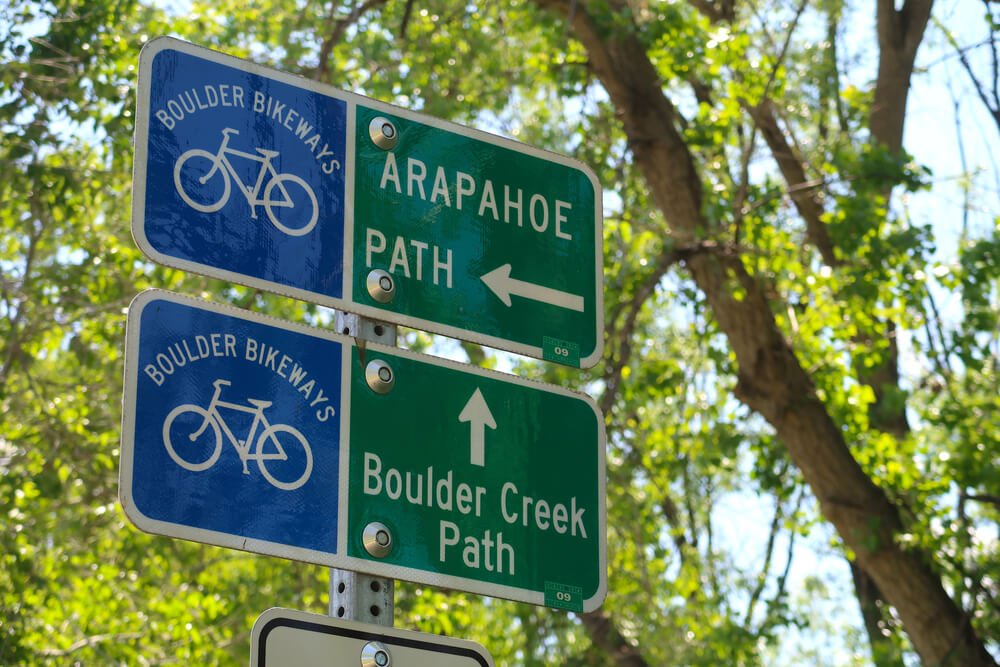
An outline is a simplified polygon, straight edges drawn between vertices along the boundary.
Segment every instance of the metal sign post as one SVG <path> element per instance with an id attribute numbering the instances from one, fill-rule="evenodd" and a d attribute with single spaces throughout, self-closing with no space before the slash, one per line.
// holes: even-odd
<path id="1" fill-rule="evenodd" d="M 359 621 L 392 628 L 394 621 L 394 579 L 375 576 L 338 568 L 330 568 L 329 615 L 336 618 Z M 337 311 L 334 329 L 340 334 L 353 337 L 363 341 L 370 341 L 389 346 L 396 346 L 396 326 L 374 321 L 351 314 Z"/>

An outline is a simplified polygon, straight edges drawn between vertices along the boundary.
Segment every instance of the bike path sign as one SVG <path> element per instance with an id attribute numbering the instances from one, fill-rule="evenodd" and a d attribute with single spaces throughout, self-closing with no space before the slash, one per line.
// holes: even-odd
<path id="1" fill-rule="evenodd" d="M 591 367 L 601 356 L 603 319 L 601 186 L 583 163 L 502 138 L 388 105 L 170 38 L 155 39 L 140 54 L 133 197 L 133 235 L 145 254 L 158 263 L 272 291 L 387 321 L 576 366 Z"/>
<path id="2" fill-rule="evenodd" d="M 554 386 L 371 343 L 359 349 L 352 338 L 158 290 L 149 290 L 135 298 L 128 315 L 120 497 L 127 516 L 148 532 L 384 576 L 579 611 L 597 609 L 606 591 L 605 435 L 600 411 L 589 397 Z"/>
<path id="3" fill-rule="evenodd" d="M 378 626 L 286 609 L 273 608 L 264 612 L 256 621 L 251 632 L 251 667 L 355 667 L 359 665 L 415 667 L 494 667 L 493 659 L 484 647 L 474 642 L 418 632 Z"/>

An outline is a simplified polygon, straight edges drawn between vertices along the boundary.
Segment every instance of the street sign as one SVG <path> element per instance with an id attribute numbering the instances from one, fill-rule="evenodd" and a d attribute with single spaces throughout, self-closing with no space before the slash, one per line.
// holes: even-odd
<path id="1" fill-rule="evenodd" d="M 273 608 L 264 612 L 254 624 L 251 635 L 251 667 L 494 667 L 493 659 L 485 648 L 474 642 L 412 631 L 401 630 L 279 608 Z"/>
<path id="2" fill-rule="evenodd" d="M 597 609 L 606 591 L 605 438 L 601 414 L 590 397 L 549 385 L 372 343 L 358 348 L 353 338 L 152 289 L 135 297 L 128 318 L 120 496 L 125 512 L 138 527 L 148 532 L 384 576 L 579 611 Z"/>
<path id="3" fill-rule="evenodd" d="M 601 356 L 603 321 L 601 188 L 593 173 L 580 162 L 263 67 L 170 38 L 159 38 L 144 46 L 140 58 L 135 150 L 132 227 L 138 247 L 156 262 L 354 312 L 372 318 L 456 337 L 573 366 L 592 367 Z"/>

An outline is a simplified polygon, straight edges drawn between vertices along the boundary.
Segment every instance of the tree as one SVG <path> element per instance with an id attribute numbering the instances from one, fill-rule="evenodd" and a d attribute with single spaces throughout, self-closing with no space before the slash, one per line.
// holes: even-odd
<path id="1" fill-rule="evenodd" d="M 321 3 L 270 0 L 264 4 L 193 2 L 181 17 L 140 3 L 15 4 L 0 15 L 0 162 L 3 166 L 0 251 L 0 507 L 9 530 L 0 531 L 0 663 L 246 662 L 251 619 L 270 605 L 325 610 L 325 570 L 144 535 L 129 526 L 115 503 L 123 309 L 140 288 L 167 287 L 321 325 L 329 314 L 307 305 L 155 267 L 141 257 L 127 234 L 134 73 L 138 47 L 150 36 L 171 33 L 331 84 L 572 154 L 593 166 L 605 188 L 606 359 L 587 373 L 519 360 L 516 372 L 596 393 L 608 419 L 610 594 L 602 610 L 579 616 L 401 584 L 396 624 L 480 639 L 501 664 L 762 664 L 788 627 L 809 627 L 802 595 L 824 589 L 818 579 L 792 595 L 793 564 L 809 538 L 835 528 L 834 549 L 848 560 L 873 663 L 898 665 L 915 654 L 927 665 L 995 664 L 1000 634 L 1000 545 L 994 536 L 1000 505 L 996 380 L 1000 355 L 1000 236 L 994 199 L 982 201 L 985 214 L 966 208 L 962 244 L 952 258 L 934 257 L 935 227 L 908 201 L 937 193 L 942 184 L 904 150 L 907 102 L 931 16 L 931 0 L 878 1 L 874 12 L 836 0 L 794 4 L 703 0 L 666 4 L 619 0 L 547 0 L 457 4 L 440 0 Z M 769 513 L 758 525 L 762 557 L 748 560 L 726 531 L 727 505 L 752 499 Z M 440 340 L 406 331 L 404 345 L 431 350 Z M 496 363 L 494 354 L 464 346 L 476 363 Z M 943 316 L 937 304 L 952 295 L 960 304 Z M 872 51 L 851 54 L 862 32 Z"/>
<path id="2" fill-rule="evenodd" d="M 662 79 L 629 5 L 582 9 L 562 3 L 543 3 L 567 16 L 590 58 L 590 65 L 619 112 L 635 159 L 669 225 L 675 245 L 690 253 L 684 261 L 731 347 L 738 365 L 737 397 L 772 425 L 819 502 L 823 512 L 858 559 L 859 566 L 895 607 L 919 655 L 928 664 L 994 664 L 985 647 L 930 565 L 931 555 L 898 543 L 906 530 L 900 507 L 877 486 L 853 456 L 841 430 L 776 317 L 771 277 L 735 246 L 736 231 L 705 202 L 703 177 L 682 131 L 680 114 L 662 90 Z M 879 2 L 877 16 L 879 66 L 867 122 L 871 140 L 864 149 L 885 167 L 899 162 L 907 95 L 914 61 L 930 12 L 930 2 L 907 2 L 898 11 L 892 3 Z M 886 224 L 884 213 L 871 209 L 854 219 L 824 220 L 820 201 L 795 202 L 805 222 L 805 239 L 815 247 L 824 266 L 848 273 L 859 248 L 843 232 L 863 232 Z M 856 379 L 873 390 L 874 427 L 891 430 L 886 417 L 894 411 L 899 435 L 904 434 L 905 412 L 885 406 L 888 392 L 899 391 L 894 323 L 875 320 L 860 330 L 860 341 L 881 357 L 863 365 Z M 768 79 L 740 100 L 767 141 L 791 190 L 805 184 L 804 169 L 777 128 L 769 89 L 784 56 L 779 52 Z M 881 170 L 855 183 L 856 195 L 884 206 L 893 185 L 907 177 L 906 172 Z M 878 285 L 874 286 L 873 305 L 883 298 Z"/>

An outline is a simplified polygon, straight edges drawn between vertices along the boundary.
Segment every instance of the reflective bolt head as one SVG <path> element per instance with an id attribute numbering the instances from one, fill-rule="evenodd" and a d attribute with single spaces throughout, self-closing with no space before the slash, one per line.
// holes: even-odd
<path id="1" fill-rule="evenodd" d="M 373 391 L 379 394 L 386 394 L 393 388 L 395 379 L 394 374 L 390 366 L 384 360 L 376 359 L 369 362 L 366 367 L 365 374 L 367 384 Z"/>
<path id="2" fill-rule="evenodd" d="M 372 556 L 378 558 L 382 558 L 388 555 L 392 549 L 392 537 L 390 531 L 384 524 L 377 522 L 373 522 L 366 525 L 362 537 L 363 545 L 366 551 Z"/>
<path id="3" fill-rule="evenodd" d="M 391 275 L 385 271 L 380 269 L 370 271 L 366 280 L 366 287 L 368 292 L 372 299 L 379 303 L 387 304 L 393 300 L 395 293 L 395 282 Z"/>
<path id="4" fill-rule="evenodd" d="M 398 144 L 398 133 L 393 123 L 389 119 L 379 116 L 372 119 L 369 125 L 369 130 L 370 138 L 376 146 L 385 150 L 391 150 Z"/>
<path id="5" fill-rule="evenodd" d="M 387 647 L 380 642 L 375 641 L 367 643 L 362 649 L 361 656 L 361 663 L 362 667 L 389 667 L 391 664 L 391 657 Z"/>

